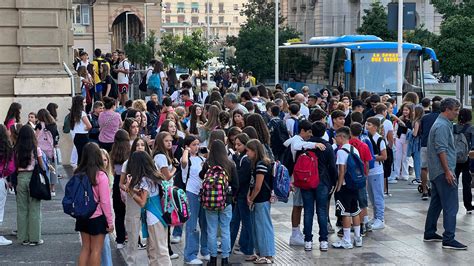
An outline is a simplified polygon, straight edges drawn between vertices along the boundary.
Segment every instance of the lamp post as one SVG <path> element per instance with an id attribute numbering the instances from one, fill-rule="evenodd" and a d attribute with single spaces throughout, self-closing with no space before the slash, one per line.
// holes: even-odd
<path id="1" fill-rule="evenodd" d="M 209 45 L 210 43 L 210 2 L 211 1 L 207 0 L 207 41 Z M 209 87 L 210 81 L 210 72 L 209 61 L 208 59 L 207 66 L 207 84 Z"/>
<path id="2" fill-rule="evenodd" d="M 279 46 L 278 48 L 279 40 L 279 0 L 275 0 L 275 85 L 279 83 Z"/>
<path id="3" fill-rule="evenodd" d="M 398 55 L 397 76 L 397 104 L 399 107 L 402 101 L 403 85 L 403 43 L 403 0 L 399 0 L 398 5 L 398 43 L 397 48 L 398 46 Z"/>
<path id="4" fill-rule="evenodd" d="M 147 12 L 148 6 L 154 6 L 157 4 L 155 3 L 144 3 L 144 38 L 146 42 L 147 36 Z"/>
<path id="5" fill-rule="evenodd" d="M 134 12 L 129 12 L 128 10 L 125 14 L 126 19 L 125 24 L 126 22 L 126 44 L 130 43 L 129 42 L 129 32 L 128 19 L 128 15 L 132 14 L 133 16 Z"/>

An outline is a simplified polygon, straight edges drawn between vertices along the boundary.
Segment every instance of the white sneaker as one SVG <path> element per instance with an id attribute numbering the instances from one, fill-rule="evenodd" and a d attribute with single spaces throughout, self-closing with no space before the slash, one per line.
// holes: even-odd
<path id="1" fill-rule="evenodd" d="M 372 228 L 373 230 L 377 230 L 384 229 L 385 226 L 383 221 L 379 220 L 380 219 L 375 219 L 373 225 L 372 223 Z"/>
<path id="2" fill-rule="evenodd" d="M 395 179 L 391 180 L 386 181 L 389 183 L 387 184 L 396 184 L 399 182 Z"/>
<path id="3" fill-rule="evenodd" d="M 345 240 L 346 239 L 342 239 L 338 241 L 333 243 L 332 246 L 335 248 L 352 249 L 353 248 L 353 244 L 352 243 Z"/>
<path id="4" fill-rule="evenodd" d="M 290 237 L 289 244 L 289 245 L 294 246 L 303 246 L 305 245 L 303 236 L 299 235 L 293 235 Z"/>
<path id="5" fill-rule="evenodd" d="M 13 188 L 9 188 L 8 191 L 9 194 L 14 195 L 15 193 L 15 192 Z"/>
<path id="6" fill-rule="evenodd" d="M 245 255 L 242 251 L 234 249 L 233 254 L 238 255 Z"/>
<path id="7" fill-rule="evenodd" d="M 362 236 L 358 237 L 355 237 L 354 242 L 355 247 L 362 247 L 363 243 Z"/>
<path id="8" fill-rule="evenodd" d="M 328 249 L 329 244 L 328 243 L 327 241 L 321 241 L 320 244 L 320 251 L 327 251 Z"/>
<path id="9" fill-rule="evenodd" d="M 56 197 L 56 192 L 55 191 L 51 191 L 51 197 Z"/>
<path id="10" fill-rule="evenodd" d="M 116 248 L 119 249 L 123 249 L 125 246 L 125 244 L 121 243 L 117 243 Z"/>
<path id="11" fill-rule="evenodd" d="M 204 260 L 209 261 L 210 259 L 210 254 L 209 254 L 205 256 L 204 256 L 200 254 L 198 254 L 198 259 L 200 260 Z"/>
<path id="12" fill-rule="evenodd" d="M 176 244 L 181 242 L 181 237 L 179 236 L 172 236 L 171 238 L 171 242 L 172 244 Z"/>
<path id="13" fill-rule="evenodd" d="M 171 255 L 170 254 L 170 259 L 175 260 L 173 259 L 178 259 L 179 258 L 179 254 L 175 253 Z"/>
<path id="14" fill-rule="evenodd" d="M 204 263 L 199 259 L 193 259 L 193 260 L 189 262 L 185 262 L 185 264 L 192 265 L 200 265 Z"/>
<path id="15" fill-rule="evenodd" d="M 0 236 L 0 246 L 4 246 L 11 245 L 12 243 L 12 241 L 5 238 L 6 237 Z"/>
<path id="16" fill-rule="evenodd" d="M 310 241 L 305 241 L 304 246 L 305 251 L 311 251 L 312 249 L 312 242 Z"/>

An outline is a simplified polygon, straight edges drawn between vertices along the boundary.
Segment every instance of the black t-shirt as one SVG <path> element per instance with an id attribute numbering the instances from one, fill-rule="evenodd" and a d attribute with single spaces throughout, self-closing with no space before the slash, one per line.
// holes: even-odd
<path id="1" fill-rule="evenodd" d="M 251 192 L 253 190 L 255 186 L 256 178 L 257 174 L 262 174 L 264 175 L 264 179 L 259 194 L 255 197 L 254 202 L 255 203 L 260 203 L 264 202 L 269 201 L 271 197 L 272 183 L 271 170 L 271 166 L 268 166 L 263 163 L 265 162 L 259 161 L 256 165 L 255 169 L 252 169 L 252 174 L 250 182 L 250 188 Z"/>
<path id="2" fill-rule="evenodd" d="M 251 162 L 248 158 L 247 155 L 242 155 L 240 156 L 234 155 L 233 158 L 237 168 L 237 170 L 239 181 L 239 189 L 237 194 L 239 198 L 246 198 L 248 193 L 252 176 L 251 171 Z"/>

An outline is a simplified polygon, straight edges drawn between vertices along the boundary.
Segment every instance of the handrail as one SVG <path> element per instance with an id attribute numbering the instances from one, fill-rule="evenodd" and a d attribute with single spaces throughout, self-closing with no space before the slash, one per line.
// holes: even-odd
<path id="1" fill-rule="evenodd" d="M 74 97 L 75 93 L 75 87 L 74 76 L 73 74 L 65 62 L 63 60 L 63 65 L 66 72 L 67 72 L 69 77 L 71 81 L 71 97 Z"/>

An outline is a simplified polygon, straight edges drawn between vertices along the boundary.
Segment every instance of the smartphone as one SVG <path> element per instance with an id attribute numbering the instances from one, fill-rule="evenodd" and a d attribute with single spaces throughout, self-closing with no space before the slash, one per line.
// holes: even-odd
<path id="1" fill-rule="evenodd" d="M 208 151 L 207 147 L 200 147 L 199 149 L 199 153 L 203 154 L 207 154 L 208 152 Z"/>

